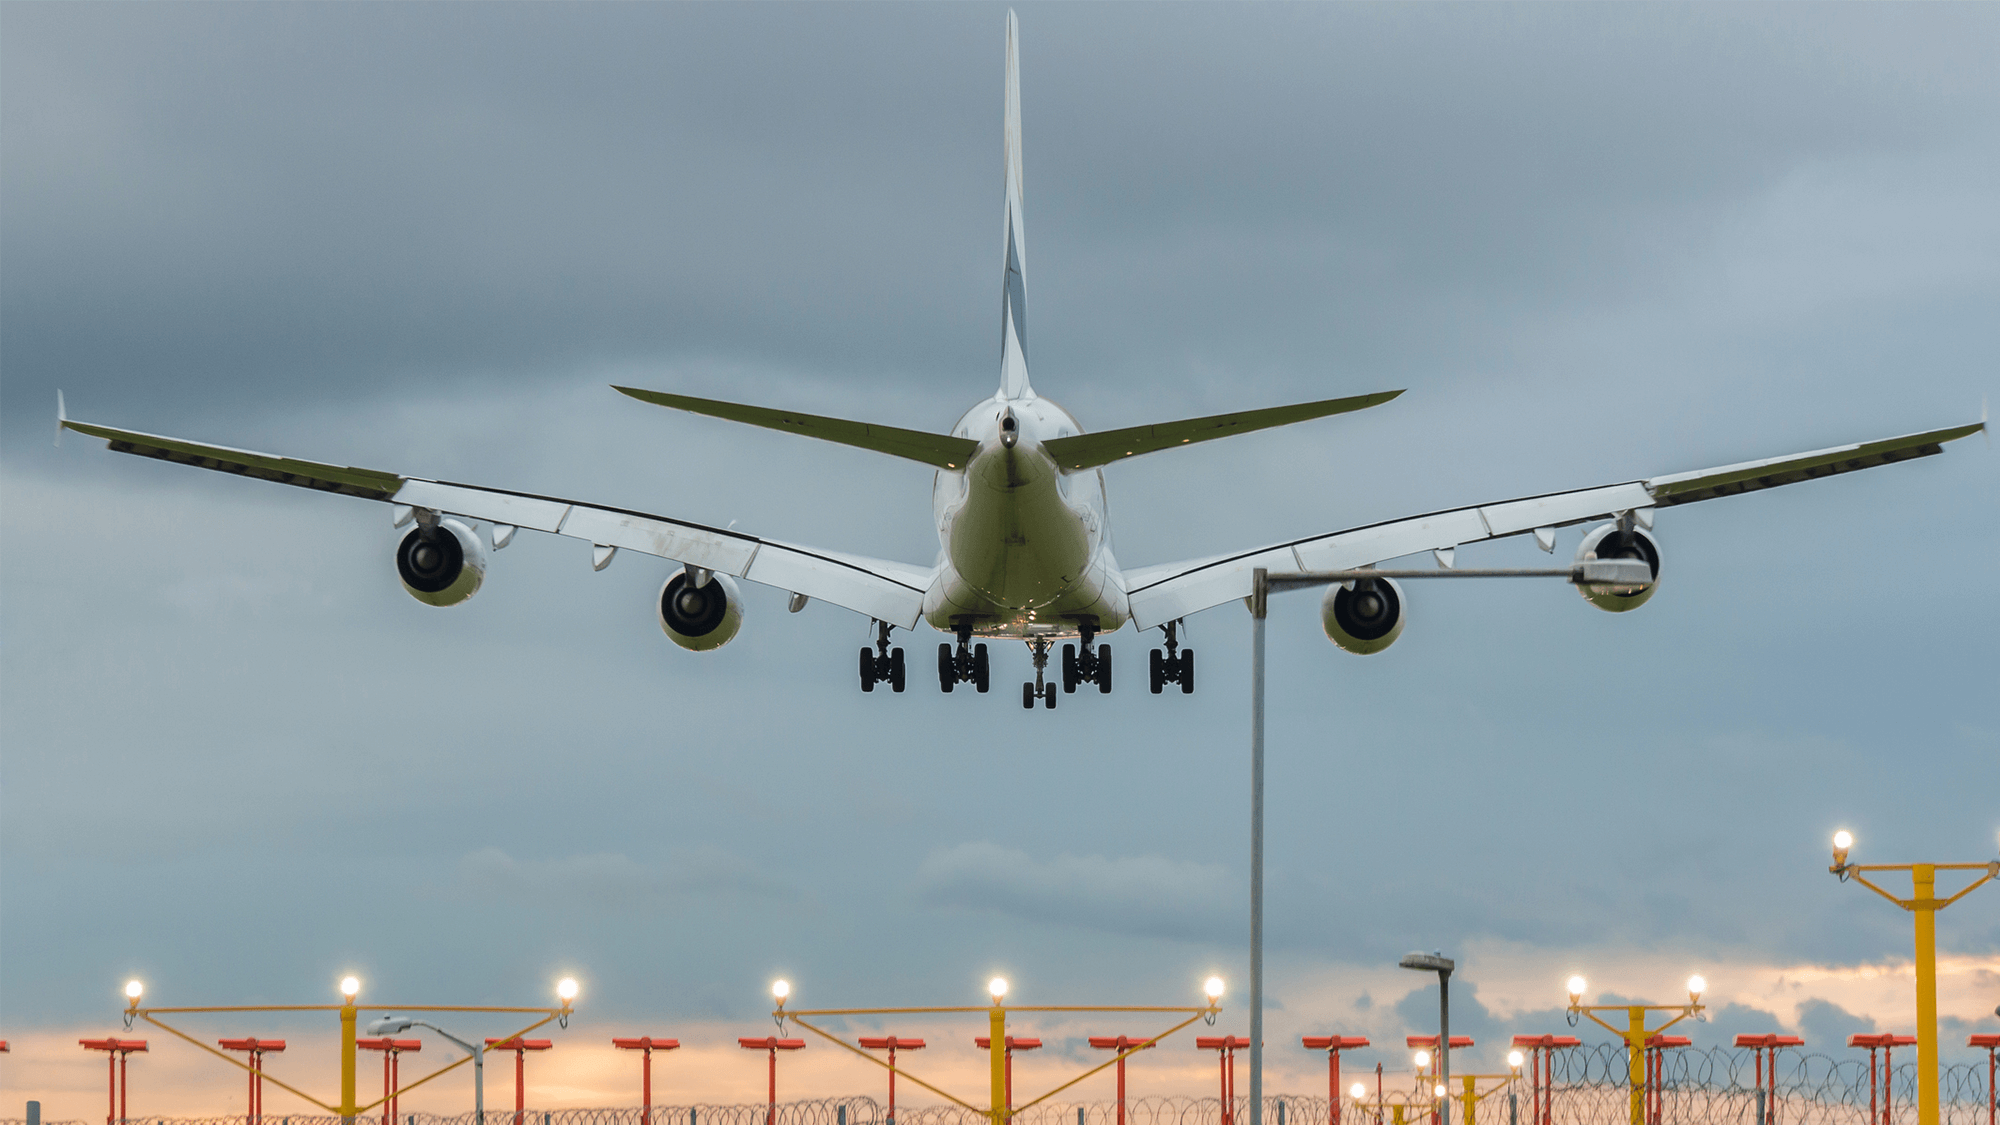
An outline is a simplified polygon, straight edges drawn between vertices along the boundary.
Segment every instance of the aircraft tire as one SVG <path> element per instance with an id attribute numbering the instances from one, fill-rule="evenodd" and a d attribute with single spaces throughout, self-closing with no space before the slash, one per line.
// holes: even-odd
<path id="1" fill-rule="evenodd" d="M 1032 683 L 1024 682 L 1023 687 L 1023 705 L 1024 709 L 1033 709 L 1035 702 L 1035 697 L 1034 686 Z"/>
<path id="2" fill-rule="evenodd" d="M 948 643 L 940 643 L 938 651 L 938 667 L 940 687 L 944 693 L 951 693 L 957 680 L 956 668 L 952 652 L 952 646 Z"/>
<path id="3" fill-rule="evenodd" d="M 1112 652 L 1108 645 L 1101 644 L 1096 647 L 1098 664 L 1096 681 L 1100 694 L 1109 694 L 1112 689 Z"/>
<path id="4" fill-rule="evenodd" d="M 990 687 L 989 664 L 986 644 L 974 645 L 973 656 L 973 680 L 977 693 L 987 693 Z"/>
<path id="5" fill-rule="evenodd" d="M 861 687 L 864 692 L 872 692 L 876 681 L 874 652 L 870 648 L 864 647 L 860 649 L 859 668 Z"/>
<path id="6" fill-rule="evenodd" d="M 1055 709 L 1057 702 L 1057 693 L 1052 690 L 1045 692 L 1045 704 L 1046 708 L 1051 710 Z"/>
<path id="7" fill-rule="evenodd" d="M 899 647 L 891 650 L 889 661 L 888 675 L 893 693 L 903 693 L 906 685 L 904 651 Z"/>
<path id="8" fill-rule="evenodd" d="M 1075 648 L 1073 645 L 1064 644 L 1062 655 L 1062 684 L 1065 693 L 1074 693 L 1080 680 L 1080 676 Z"/>
<path id="9" fill-rule="evenodd" d="M 1193 649 L 1183 649 L 1180 655 L 1179 681 L 1183 694 L 1193 694 L 1195 687 L 1195 655 Z"/>
<path id="10" fill-rule="evenodd" d="M 1163 652 L 1159 649 L 1152 649 L 1150 653 L 1149 667 L 1150 675 L 1150 689 L 1152 694 L 1162 694 L 1165 683 L 1165 664 Z"/>

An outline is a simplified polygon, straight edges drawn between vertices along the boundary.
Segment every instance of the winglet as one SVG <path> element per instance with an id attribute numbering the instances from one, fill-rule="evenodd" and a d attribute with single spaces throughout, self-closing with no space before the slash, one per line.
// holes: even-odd
<path id="1" fill-rule="evenodd" d="M 58 424 L 56 428 L 54 441 L 55 447 L 60 448 L 62 433 L 67 424 L 66 409 L 62 389 L 56 389 Z"/>

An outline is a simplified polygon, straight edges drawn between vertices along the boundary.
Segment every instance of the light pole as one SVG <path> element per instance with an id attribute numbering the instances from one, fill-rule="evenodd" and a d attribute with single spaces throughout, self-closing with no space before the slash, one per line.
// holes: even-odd
<path id="1" fill-rule="evenodd" d="M 262 1062 L 264 1053 L 283 1052 L 286 1048 L 286 1040 L 261 1040 L 254 1037 L 218 1040 L 218 1044 L 226 1050 L 247 1052 L 250 1060 L 247 1097 L 246 1125 L 261 1125 L 262 1096 Z"/>
<path id="2" fill-rule="evenodd" d="M 1629 1068 L 1629 1125 L 1645 1125 L 1646 1083 L 1646 1050 L 1649 1039 L 1684 1019 L 1699 1016 L 1706 1009 L 1700 1002 L 1700 995 L 1705 989 L 1705 980 L 1697 974 L 1688 980 L 1689 1001 L 1683 1005 L 1584 1005 L 1581 1000 L 1587 989 L 1587 981 L 1582 976 L 1572 976 L 1567 982 L 1569 1020 L 1573 1026 L 1578 1016 L 1585 1017 L 1622 1039 L 1628 1048 Z M 1652 1011 L 1675 1012 L 1680 1013 L 1654 1029 L 1645 1027 L 1647 1013 Z M 1626 1027 L 1618 1028 L 1598 1017 L 1598 1011 L 1616 1011 L 1626 1014 Z"/>
<path id="3" fill-rule="evenodd" d="M 642 1077 L 642 1125 L 652 1125 L 652 1112 L 651 1054 L 655 1050 L 663 1051 L 679 1049 L 680 1045 L 678 1039 L 649 1037 L 612 1039 L 615 1049 L 638 1050 L 643 1051 Z"/>
<path id="4" fill-rule="evenodd" d="M 2000 858 L 1986 863 L 1858 865 L 1847 862 L 1853 842 L 1852 834 L 1842 829 L 1833 837 L 1833 863 L 1828 870 L 1842 881 L 1856 881 L 1913 914 L 1917 1020 L 1919 1125 L 1940 1125 L 1935 932 L 1936 913 L 1963 898 L 1983 884 L 2000 877 Z M 1950 897 L 1939 899 L 1936 894 L 1936 876 L 1938 871 L 1983 871 L 1982 875 Z M 1866 872 L 1909 872 L 1913 897 L 1902 899 L 1867 879 Z"/>
<path id="5" fill-rule="evenodd" d="M 475 1125 L 484 1125 L 483 1066 L 484 1047 L 475 1045 L 428 1021 L 407 1017 L 383 1017 L 372 1022 L 367 1029 L 371 1036 L 391 1036 L 405 1032 L 414 1027 L 422 1027 L 434 1032 L 469 1053 L 473 1063 L 475 1080 Z"/>
<path id="6" fill-rule="evenodd" d="M 1266 626 L 1269 596 L 1276 592 L 1367 580 L 1410 578 L 1556 577 L 1605 593 L 1631 593 L 1654 584 L 1651 565 L 1642 559 L 1589 559 L 1566 568 L 1399 570 L 1369 568 L 1335 571 L 1273 573 L 1266 567 L 1253 568 L 1249 603 L 1252 619 L 1251 815 L 1250 1023 L 1249 1036 L 1250 1072 L 1249 1125 L 1262 1125 L 1263 954 Z"/>
<path id="7" fill-rule="evenodd" d="M 1449 977 L 1455 968 L 1455 960 L 1443 957 L 1440 952 L 1425 953 L 1414 951 L 1405 955 L 1398 963 L 1399 967 L 1411 970 L 1437 973 L 1440 987 L 1440 1028 L 1437 1053 L 1440 1084 L 1448 1088 L 1450 1079 L 1450 1046 L 1448 988 Z"/>

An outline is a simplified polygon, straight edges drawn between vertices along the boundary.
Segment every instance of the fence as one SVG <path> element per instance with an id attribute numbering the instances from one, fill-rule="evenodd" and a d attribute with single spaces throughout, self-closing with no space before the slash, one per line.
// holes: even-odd
<path id="1" fill-rule="evenodd" d="M 1665 1052 L 1658 1125 L 1759 1125 L 1753 1064 L 1747 1051 L 1684 1048 Z M 1769 1083 L 1775 1091 L 1765 1120 L 1771 1125 L 1883 1125 L 1869 1120 L 1870 1090 L 1867 1060 L 1783 1051 Z M 1603 1044 L 1554 1052 L 1551 1125 L 1619 1125 L 1628 1121 L 1629 1065 L 1623 1047 Z M 527 1111 L 519 1125 L 766 1125 L 768 1106 L 758 1104 L 655 1106 L 650 1124 L 637 1107 Z M 1943 1125 L 1988 1125 L 1992 1095 L 1983 1063 L 1946 1066 L 1940 1075 Z M 887 1125 L 884 1106 L 869 1096 L 779 1103 L 774 1125 Z M 1146 1097 L 1127 1100 L 1127 1125 L 1221 1125 L 1220 1101 L 1212 1098 Z M 1115 1102 L 1043 1103 L 1017 1115 L 1018 1125 L 1115 1125 Z M 1275 1096 L 1264 1099 L 1263 1125 L 1322 1125 L 1330 1120 L 1325 1097 Z M 951 1105 L 902 1105 L 895 1125 L 982 1125 L 986 1117 Z M 1916 1066 L 1898 1063 L 1891 1076 L 1890 1125 L 1913 1125 L 1916 1120 Z M 244 1116 L 194 1118 L 133 1117 L 127 1125 L 248 1125 Z M 480 1125 L 470 1114 L 406 1114 L 394 1125 Z M 340 1125 L 338 1116 L 266 1114 L 261 1125 Z M 1495 1125 L 1510 1121 L 1505 1094 L 1479 1104 L 1478 1120 Z M 1378 1125 L 1371 1107 L 1360 1111 L 1350 1102 L 1342 1106 L 1343 1125 Z M 485 1125 L 515 1125 L 513 1110 L 487 1110 Z M 1409 1094 L 1414 1080 L 1399 1074 L 1388 1095 Z M 1247 1099 L 1238 1099 L 1232 1115 L 1236 1125 L 1247 1123 Z M 1519 1083 L 1519 1112 L 1525 1120 L 1529 1103 L 1525 1080 Z M 380 1123 L 380 1113 L 358 1118 L 360 1125 Z M 26 1125 L 21 1119 L 0 1119 L 0 1125 Z M 46 1122 L 42 1125 L 95 1125 L 87 1122 Z"/>

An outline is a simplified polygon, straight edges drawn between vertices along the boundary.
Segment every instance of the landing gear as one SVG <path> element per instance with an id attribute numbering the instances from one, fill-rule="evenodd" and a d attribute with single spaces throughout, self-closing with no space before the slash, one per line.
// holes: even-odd
<path id="1" fill-rule="evenodd" d="M 1112 688 L 1112 653 L 1109 645 L 1093 645 L 1095 630 L 1094 623 L 1087 622 L 1081 625 L 1081 653 L 1076 646 L 1064 644 L 1062 663 L 1063 690 L 1067 693 L 1074 693 L 1080 683 L 1095 683 L 1101 694 L 1109 694 Z"/>
<path id="2" fill-rule="evenodd" d="M 1049 639 L 1037 637 L 1027 642 L 1032 649 L 1035 674 L 1035 681 L 1023 683 L 1023 707 L 1031 710 L 1038 698 L 1043 700 L 1047 709 L 1055 709 L 1057 692 L 1054 684 L 1046 682 L 1045 677 L 1051 643 Z"/>
<path id="3" fill-rule="evenodd" d="M 1194 691 L 1195 673 L 1195 652 L 1191 649 L 1179 649 L 1177 635 L 1179 621 L 1172 621 L 1164 624 L 1165 652 L 1155 648 L 1150 655 L 1150 689 L 1153 694 L 1161 694 L 1168 683 L 1178 683 L 1185 695 Z"/>
<path id="4" fill-rule="evenodd" d="M 877 620 L 877 639 L 874 648 L 862 647 L 859 656 L 859 673 L 863 692 L 872 692 L 877 683 L 888 682 L 895 693 L 903 693 L 906 683 L 906 668 L 903 650 L 899 647 L 893 649 L 888 645 L 892 626 Z"/>
<path id="5" fill-rule="evenodd" d="M 984 643 L 975 646 L 970 643 L 971 627 L 968 623 L 957 627 L 958 642 L 955 650 L 950 643 L 940 643 L 938 653 L 938 671 L 941 690 L 949 694 L 957 683 L 971 682 L 978 693 L 989 691 L 990 683 L 987 647 Z"/>

